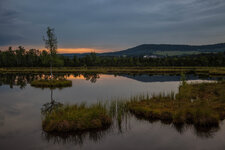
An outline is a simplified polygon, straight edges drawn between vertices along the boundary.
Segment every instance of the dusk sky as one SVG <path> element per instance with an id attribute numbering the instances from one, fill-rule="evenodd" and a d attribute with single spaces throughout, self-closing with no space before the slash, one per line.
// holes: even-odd
<path id="1" fill-rule="evenodd" d="M 203 44 L 212 44 L 225 42 L 225 0 L 0 0 L 0 49 L 5 49 L 9 46 L 18 47 L 20 44 L 26 48 L 33 48 L 44 49 L 44 43 L 42 38 L 45 33 L 47 26 L 54 27 L 58 40 L 59 53 L 68 52 L 89 52 L 91 51 L 100 52 L 121 50 L 142 44 L 192 44 L 196 45 Z"/>

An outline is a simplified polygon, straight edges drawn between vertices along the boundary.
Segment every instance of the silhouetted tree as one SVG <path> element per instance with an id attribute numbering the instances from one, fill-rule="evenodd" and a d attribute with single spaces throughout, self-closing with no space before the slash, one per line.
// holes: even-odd
<path id="1" fill-rule="evenodd" d="M 54 32 L 54 28 L 47 27 L 47 32 L 46 30 L 47 38 L 44 37 L 43 39 L 45 43 L 45 48 L 49 50 L 50 54 L 50 65 L 51 79 L 52 77 L 52 68 L 53 60 L 57 53 L 57 40 L 56 36 Z"/>

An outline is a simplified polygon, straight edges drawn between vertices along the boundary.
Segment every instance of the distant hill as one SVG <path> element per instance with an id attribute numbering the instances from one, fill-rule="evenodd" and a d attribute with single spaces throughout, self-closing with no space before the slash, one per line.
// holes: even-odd
<path id="1" fill-rule="evenodd" d="M 225 52 L 225 43 L 219 43 L 221 44 L 205 45 L 201 45 L 197 46 L 191 45 L 182 45 L 162 44 L 146 44 L 140 45 L 135 47 L 120 51 L 104 53 L 99 53 L 96 55 L 103 56 L 142 56 L 147 55 L 166 56 L 176 56 L 196 54 L 203 53 L 204 53 Z M 90 53 L 81 54 L 77 54 L 75 53 L 73 54 L 62 54 L 65 56 L 71 57 L 75 55 L 79 57 L 80 56 L 81 57 L 86 55 Z"/>

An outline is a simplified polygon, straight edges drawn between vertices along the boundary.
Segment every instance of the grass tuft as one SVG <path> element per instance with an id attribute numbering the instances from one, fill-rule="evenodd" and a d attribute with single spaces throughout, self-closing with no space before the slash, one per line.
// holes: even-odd
<path id="1" fill-rule="evenodd" d="M 72 85 L 72 81 L 70 80 L 63 79 L 57 80 L 55 79 L 51 80 L 47 80 L 43 79 L 41 80 L 35 80 L 31 82 L 31 86 L 38 87 L 43 87 L 41 88 L 49 87 L 53 88 L 58 87 L 71 87 Z"/>

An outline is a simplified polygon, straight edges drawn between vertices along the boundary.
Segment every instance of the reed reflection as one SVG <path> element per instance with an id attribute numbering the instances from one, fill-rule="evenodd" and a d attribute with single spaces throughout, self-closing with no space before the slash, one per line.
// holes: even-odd
<path id="1" fill-rule="evenodd" d="M 216 133 L 220 130 L 220 126 L 215 126 L 201 127 L 190 124 L 184 124 L 186 123 L 182 124 L 184 123 L 180 124 L 177 124 L 170 122 L 157 119 L 151 119 L 147 120 L 150 124 L 157 123 L 155 122 L 159 122 L 163 125 L 166 126 L 170 126 L 174 128 L 178 133 L 182 135 L 183 134 L 186 132 L 189 132 L 186 130 L 193 130 L 194 133 L 197 137 L 202 138 L 213 138 L 215 134 Z M 140 121 L 142 121 L 146 120 L 145 118 L 141 117 L 142 116 L 132 115 Z"/>

